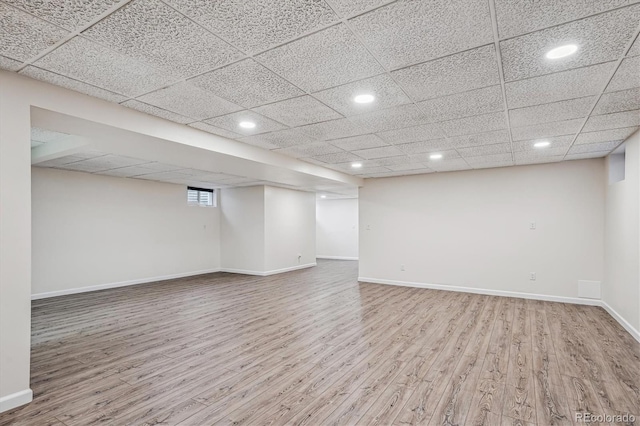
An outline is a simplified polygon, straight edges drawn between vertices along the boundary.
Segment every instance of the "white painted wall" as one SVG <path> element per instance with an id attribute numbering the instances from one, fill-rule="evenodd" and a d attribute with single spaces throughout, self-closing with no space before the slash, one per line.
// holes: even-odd
<path id="1" fill-rule="evenodd" d="M 326 199 L 328 200 L 318 200 L 316 210 L 316 245 L 317 257 L 322 258 L 351 259 L 356 260 L 358 257 L 358 199 Z"/>
<path id="2" fill-rule="evenodd" d="M 186 187 L 172 184 L 32 167 L 33 263 L 32 293 L 36 295 L 117 283 L 199 273 L 220 269 L 220 229 L 219 208 L 188 206 L 186 202 Z"/>
<path id="3" fill-rule="evenodd" d="M 316 202 L 314 193 L 292 190 L 284 188 L 265 186 L 265 271 L 272 272 L 305 265 L 314 265 L 316 261 L 316 247 L 315 216 Z"/>
<path id="4" fill-rule="evenodd" d="M 29 104 L 22 101 L 23 97 L 19 87 L 4 77 L 0 70 L 0 412 L 30 402 L 32 398 L 29 381 L 30 364 L 31 288 L 31 233 L 30 112 Z"/>
<path id="5" fill-rule="evenodd" d="M 260 273 L 265 271 L 265 227 L 264 216 L 265 212 L 264 195 L 264 186 L 247 187 L 222 189 L 220 201 L 221 217 L 221 239 L 223 248 L 221 262 L 223 269 L 227 270 Z"/>
<path id="6" fill-rule="evenodd" d="M 461 286 L 476 289 L 527 293 L 574 298 L 578 296 L 578 280 L 603 280 L 603 261 L 605 177 L 604 160 L 598 159 L 550 164 L 368 180 L 360 191 L 360 277 L 382 280 Z M 529 281 L 529 272 L 537 272 L 537 281 Z M 536 222 L 537 230 L 528 229 L 532 221 Z"/>
<path id="7" fill-rule="evenodd" d="M 606 189 L 605 260 L 605 278 L 603 288 L 603 300 L 637 331 L 640 330 L 640 132 L 637 132 L 626 141 L 625 166 L 625 179 L 608 185 Z M 610 168 L 612 159 L 608 158 L 608 164 Z"/>

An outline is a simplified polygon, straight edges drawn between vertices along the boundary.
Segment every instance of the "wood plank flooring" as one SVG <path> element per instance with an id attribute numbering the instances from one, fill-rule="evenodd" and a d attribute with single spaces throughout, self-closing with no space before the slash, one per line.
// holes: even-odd
<path id="1" fill-rule="evenodd" d="M 31 386 L 35 395 L 33 403 L 0 415 L 1 425 L 277 425 L 576 425 L 575 412 L 640 415 L 640 345 L 601 308 L 431 290 L 357 283 L 357 262 L 321 260 L 315 268 L 268 277 L 254 277 L 221 273 L 35 301 L 33 307 Z"/>

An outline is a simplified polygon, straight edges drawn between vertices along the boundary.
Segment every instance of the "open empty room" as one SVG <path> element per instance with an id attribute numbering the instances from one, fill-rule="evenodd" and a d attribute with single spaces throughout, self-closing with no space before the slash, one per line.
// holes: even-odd
<path id="1" fill-rule="evenodd" d="M 0 0 L 0 426 L 171 425 L 525 426 L 640 425 L 640 0 Z"/>

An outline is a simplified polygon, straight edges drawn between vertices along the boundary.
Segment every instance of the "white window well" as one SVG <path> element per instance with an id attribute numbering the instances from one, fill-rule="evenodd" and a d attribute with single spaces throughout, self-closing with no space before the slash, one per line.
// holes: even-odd
<path id="1" fill-rule="evenodd" d="M 211 189 L 191 187 L 187 187 L 187 201 L 188 205 L 193 205 L 209 207 L 215 207 L 216 205 L 215 190 Z"/>

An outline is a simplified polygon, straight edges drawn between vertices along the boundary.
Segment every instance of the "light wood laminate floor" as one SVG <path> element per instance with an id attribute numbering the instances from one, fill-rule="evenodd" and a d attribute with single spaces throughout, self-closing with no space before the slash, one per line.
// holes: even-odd
<path id="1" fill-rule="evenodd" d="M 267 277 L 254 277 L 221 273 L 35 301 L 33 311 L 31 386 L 36 396 L 31 404 L 0 415 L 0 425 L 178 424 L 183 425 L 241 424 L 370 425 L 540 425 L 573 424 L 576 411 L 598 414 L 640 413 L 640 345 L 601 308 L 471 294 L 357 283 L 357 262 L 321 260 L 316 268 Z"/>

